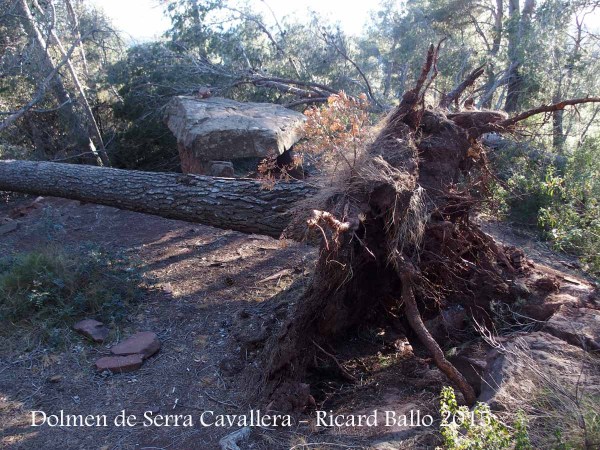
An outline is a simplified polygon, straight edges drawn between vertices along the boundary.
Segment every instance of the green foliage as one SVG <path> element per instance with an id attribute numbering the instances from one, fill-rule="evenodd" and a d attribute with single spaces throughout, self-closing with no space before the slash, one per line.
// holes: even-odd
<path id="1" fill-rule="evenodd" d="M 467 406 L 458 406 L 454 391 L 451 387 L 444 387 L 441 392 L 440 411 L 442 417 L 441 430 L 445 450 L 500 450 L 504 449 L 527 450 L 532 449 L 527 430 L 525 415 L 518 412 L 513 431 L 493 414 L 486 403 L 478 403 L 471 412 Z"/>
<path id="2" fill-rule="evenodd" d="M 589 139 L 575 150 L 568 160 L 564 174 L 549 173 L 546 182 L 542 185 L 545 193 L 551 199 L 551 203 L 540 210 L 540 222 L 557 249 L 577 254 L 586 265 L 586 269 L 600 275 L 600 138 Z"/>
<path id="3" fill-rule="evenodd" d="M 72 325 L 77 320 L 83 318 L 96 318 L 107 323 L 118 323 L 125 318 L 129 307 L 142 295 L 140 272 L 127 257 L 117 254 L 110 254 L 103 250 L 88 245 L 72 248 L 51 246 L 47 248 L 0 259 L 0 322 L 5 328 L 8 324 L 40 331 L 43 339 L 49 340 L 57 329 Z"/>
<path id="4" fill-rule="evenodd" d="M 494 212 L 501 217 L 505 217 L 518 224 L 531 227 L 536 227 L 538 223 L 539 211 L 543 208 L 549 206 L 552 200 L 545 186 L 555 172 L 553 164 L 555 160 L 552 155 L 523 142 L 502 141 L 499 146 L 491 151 L 491 160 L 494 173 L 498 176 L 498 182 L 492 183 L 492 207 L 490 212 Z"/>
<path id="5" fill-rule="evenodd" d="M 31 153 L 29 149 L 14 145 L 0 143 L 0 160 L 29 159 L 35 159 Z"/>
<path id="6" fill-rule="evenodd" d="M 115 166 L 128 169 L 169 171 L 177 169 L 179 164 L 176 141 L 173 135 L 163 121 L 162 115 L 164 106 L 172 96 L 190 94 L 200 81 L 195 77 L 186 75 L 189 71 L 180 57 L 161 43 L 150 43 L 129 48 L 126 57 L 111 67 L 108 78 L 111 84 L 118 86 L 121 100 L 113 105 L 113 109 L 118 132 L 111 148 L 111 158 Z"/>
<path id="7" fill-rule="evenodd" d="M 494 172 L 499 175 L 499 182 L 493 183 L 491 191 L 492 195 L 490 211 L 509 219 L 517 224 L 532 227 L 539 227 L 544 235 L 556 249 L 578 256 L 584 264 L 584 269 L 596 274 L 600 274 L 600 137 L 588 139 L 565 156 L 557 156 L 552 153 L 521 143 L 509 143 L 492 151 L 492 161 Z"/>

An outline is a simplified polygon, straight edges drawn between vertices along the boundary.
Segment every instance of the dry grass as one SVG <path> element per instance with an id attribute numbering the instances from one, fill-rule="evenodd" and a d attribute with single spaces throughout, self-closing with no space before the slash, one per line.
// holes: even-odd
<path id="1" fill-rule="evenodd" d="M 600 448 L 600 386 L 598 382 L 600 378 L 600 359 L 592 353 L 583 351 L 566 343 L 562 343 L 561 351 L 571 351 L 576 358 L 560 358 L 558 351 L 548 348 L 543 349 L 557 358 L 558 363 L 540 358 L 536 358 L 535 351 L 527 340 L 515 333 L 510 344 L 504 344 L 486 329 L 480 326 L 480 331 L 486 342 L 494 348 L 506 359 L 504 366 L 509 367 L 512 374 L 519 381 L 502 385 L 494 399 L 503 410 L 499 415 L 507 423 L 511 423 L 515 420 L 517 411 L 521 410 L 525 413 L 529 427 L 529 434 L 534 448 L 554 449 L 558 450 L 593 449 Z"/>

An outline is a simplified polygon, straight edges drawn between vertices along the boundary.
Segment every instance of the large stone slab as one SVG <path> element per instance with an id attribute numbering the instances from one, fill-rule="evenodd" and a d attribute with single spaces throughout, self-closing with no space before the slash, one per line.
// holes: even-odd
<path id="1" fill-rule="evenodd" d="M 165 122 L 177 139 L 183 173 L 209 174 L 212 161 L 229 161 L 244 158 L 276 156 L 291 148 L 301 138 L 302 126 L 305 120 L 304 115 L 279 105 L 264 103 L 243 103 L 216 97 L 206 99 L 184 96 L 173 97 L 167 106 L 165 116 Z"/>
<path id="2" fill-rule="evenodd" d="M 542 395 L 556 386 L 575 395 L 578 389 L 582 392 L 595 391 L 600 384 L 600 377 L 598 371 L 598 361 L 592 353 L 587 353 L 579 347 L 570 344 L 548 333 L 542 332 L 534 332 L 529 334 L 515 335 L 501 340 L 500 345 L 501 350 L 491 350 L 488 356 L 479 400 L 490 403 L 492 407 L 497 409 L 510 408 L 514 402 L 527 402 Z"/>
<path id="3" fill-rule="evenodd" d="M 101 372 L 108 371 L 115 373 L 122 373 L 131 372 L 139 369 L 143 363 L 143 359 L 142 355 L 134 354 L 136 355 L 120 356 L 111 356 L 100 358 L 96 363 L 96 369 Z"/>

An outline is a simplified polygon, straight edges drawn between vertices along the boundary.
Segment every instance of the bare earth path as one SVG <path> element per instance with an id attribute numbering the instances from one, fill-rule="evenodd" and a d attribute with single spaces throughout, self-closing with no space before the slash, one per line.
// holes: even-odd
<path id="1" fill-rule="evenodd" d="M 31 428 L 30 410 L 79 414 L 105 414 L 111 418 L 124 409 L 139 416 L 149 410 L 162 414 L 199 414 L 202 410 L 228 411 L 237 410 L 232 383 L 218 366 L 229 351 L 227 329 L 234 313 L 246 303 L 259 302 L 288 286 L 293 277 L 287 275 L 265 282 L 260 281 L 284 269 L 295 277 L 303 274 L 303 258 L 310 249 L 292 242 L 284 248 L 278 240 L 218 230 L 212 228 L 94 205 L 49 198 L 18 219 L 19 229 L 0 238 L 0 252 L 5 253 L 34 249 L 43 243 L 49 225 L 59 230 L 55 234 L 66 244 L 76 244 L 88 241 L 115 250 L 125 250 L 140 259 L 144 271 L 156 281 L 123 331 L 124 335 L 143 330 L 156 331 L 163 344 L 161 351 L 135 373 L 103 377 L 94 372 L 93 363 L 99 356 L 107 354 L 110 344 L 95 346 L 70 333 L 71 347 L 59 353 L 40 347 L 25 355 L 13 354 L 5 344 L 0 350 L 0 448 L 85 449 L 150 448 L 216 448 L 218 439 L 234 430 L 207 428 L 85 428 Z M 0 217 L 4 217 L 10 209 L 4 206 Z M 61 382 L 47 381 L 59 375 Z"/>

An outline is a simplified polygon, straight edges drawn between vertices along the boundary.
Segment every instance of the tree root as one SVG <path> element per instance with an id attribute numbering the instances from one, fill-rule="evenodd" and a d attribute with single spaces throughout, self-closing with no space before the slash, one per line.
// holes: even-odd
<path id="1" fill-rule="evenodd" d="M 350 383 L 356 383 L 357 381 L 355 377 L 346 370 L 334 355 L 328 352 L 319 345 L 313 340 L 312 342 L 314 346 L 327 356 L 332 359 L 336 366 L 339 372 L 340 376 Z"/>
<path id="2" fill-rule="evenodd" d="M 406 316 L 410 326 L 417 335 L 421 342 L 431 354 L 436 365 L 452 382 L 456 384 L 462 393 L 468 405 L 473 405 L 476 400 L 476 395 L 473 388 L 464 377 L 445 357 L 442 350 L 424 325 L 417 306 L 412 287 L 413 284 L 410 270 L 403 270 L 399 269 L 398 273 L 402 283 L 402 300 L 404 304 Z"/>

